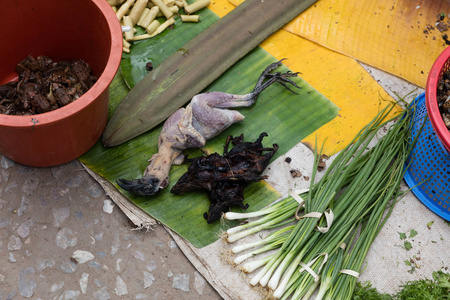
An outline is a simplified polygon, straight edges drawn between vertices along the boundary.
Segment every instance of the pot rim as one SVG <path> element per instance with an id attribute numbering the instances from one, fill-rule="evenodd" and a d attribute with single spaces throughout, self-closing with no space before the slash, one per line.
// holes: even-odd
<path id="1" fill-rule="evenodd" d="M 430 121 L 439 138 L 447 150 L 450 151 L 450 134 L 442 118 L 437 101 L 437 88 L 439 83 L 439 79 L 442 73 L 445 66 L 448 66 L 450 58 L 450 47 L 447 47 L 439 56 L 434 63 L 432 67 L 428 76 L 426 87 L 426 105 Z"/>
<path id="2" fill-rule="evenodd" d="M 122 32 L 121 27 L 116 15 L 106 0 L 91 0 L 94 5 L 99 9 L 108 24 L 109 32 L 111 39 L 111 46 L 108 59 L 105 67 L 102 73 L 99 77 L 97 81 L 88 91 L 75 101 L 67 105 L 52 111 L 34 115 L 20 116 L 0 114 L 0 126 L 13 127 L 19 127 L 42 126 L 61 121 L 62 119 L 75 114 L 91 104 L 96 99 L 107 89 L 114 78 L 119 67 L 122 55 Z"/>

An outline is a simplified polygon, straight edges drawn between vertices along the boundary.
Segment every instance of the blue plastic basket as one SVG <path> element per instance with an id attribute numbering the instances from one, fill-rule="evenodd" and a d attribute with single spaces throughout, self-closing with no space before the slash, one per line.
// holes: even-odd
<path id="1" fill-rule="evenodd" d="M 407 161 L 408 168 L 404 177 L 405 181 L 422 203 L 435 213 L 449 222 L 450 220 L 450 154 L 445 148 L 437 136 L 427 116 L 427 109 L 425 99 L 425 92 L 415 99 L 411 105 L 416 105 L 412 128 L 412 137 L 416 136 L 425 121 L 425 124 L 416 144 L 410 156 Z"/>

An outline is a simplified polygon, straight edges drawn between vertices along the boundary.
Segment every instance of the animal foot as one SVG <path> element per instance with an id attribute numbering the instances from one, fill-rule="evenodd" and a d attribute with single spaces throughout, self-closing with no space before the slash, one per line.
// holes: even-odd
<path id="1" fill-rule="evenodd" d="M 150 196 L 154 194 L 159 191 L 160 179 L 153 177 L 141 177 L 143 178 L 130 180 L 124 179 L 118 179 L 116 182 L 121 188 L 139 196 Z"/>

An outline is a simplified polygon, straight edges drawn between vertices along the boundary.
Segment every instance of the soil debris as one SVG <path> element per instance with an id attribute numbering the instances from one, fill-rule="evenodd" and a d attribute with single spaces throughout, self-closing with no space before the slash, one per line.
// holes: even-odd
<path id="1" fill-rule="evenodd" d="M 302 175 L 300 171 L 295 169 L 290 170 L 290 173 L 293 178 L 301 177 Z"/>
<path id="2" fill-rule="evenodd" d="M 0 86 L 0 113 L 11 115 L 33 115 L 48 112 L 64 106 L 72 102 L 80 97 L 90 89 L 97 81 L 96 77 L 92 75 L 90 66 L 84 61 L 80 59 L 76 59 L 71 61 L 65 61 L 55 62 L 50 58 L 46 56 L 39 56 L 36 58 L 29 56 L 16 65 L 16 71 L 19 75 L 19 81 L 13 81 Z"/>
<path id="3" fill-rule="evenodd" d="M 450 70 L 448 70 L 443 72 L 442 76 L 439 80 L 436 95 L 439 108 L 443 121 L 447 128 L 450 132 Z"/>

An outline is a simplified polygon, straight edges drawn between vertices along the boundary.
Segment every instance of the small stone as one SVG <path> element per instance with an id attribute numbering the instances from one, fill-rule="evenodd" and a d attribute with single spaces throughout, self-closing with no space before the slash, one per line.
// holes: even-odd
<path id="1" fill-rule="evenodd" d="M 75 250 L 72 256 L 73 260 L 74 259 L 80 264 L 86 263 L 86 262 L 91 260 L 94 259 L 94 255 L 91 253 L 87 251 L 81 250 Z"/>
<path id="2" fill-rule="evenodd" d="M 10 292 L 6 298 L 6 300 L 11 300 L 16 296 L 18 292 L 15 290 L 14 290 L 10 291 Z"/>
<path id="3" fill-rule="evenodd" d="M 173 277 L 173 272 L 171 271 L 169 271 L 167 277 L 170 277 L 168 278 Z"/>
<path id="4" fill-rule="evenodd" d="M 8 193 L 9 191 L 14 189 L 18 187 L 18 183 L 16 182 L 12 182 L 8 184 L 4 190 L 5 193 Z"/>
<path id="5" fill-rule="evenodd" d="M 118 251 L 120 247 L 120 238 L 118 232 L 116 232 L 114 238 L 111 248 L 111 255 L 113 255 L 114 256 Z"/>
<path id="6" fill-rule="evenodd" d="M 10 219 L 5 218 L 1 218 L 3 219 L 0 219 L 0 229 L 5 228 L 11 225 L 11 223 Z"/>
<path id="7" fill-rule="evenodd" d="M 109 200 L 104 200 L 103 209 L 104 212 L 110 214 L 113 212 L 113 209 L 115 205 L 114 204 L 111 200 L 107 199 Z"/>
<path id="8" fill-rule="evenodd" d="M 64 287 L 65 283 L 64 281 L 60 281 L 62 282 L 52 284 L 50 288 L 50 292 L 53 293 L 60 290 Z"/>
<path id="9" fill-rule="evenodd" d="M 77 266 L 74 262 L 70 261 L 66 261 L 61 264 L 60 269 L 65 273 L 70 274 L 75 272 L 77 268 Z"/>
<path id="10" fill-rule="evenodd" d="M 173 281 L 172 286 L 173 288 L 181 290 L 185 292 L 189 292 L 189 275 L 185 274 L 181 274 L 173 277 Z"/>
<path id="11" fill-rule="evenodd" d="M 87 191 L 92 197 L 97 198 L 102 194 L 102 190 L 100 189 L 96 186 L 91 186 L 87 188 Z"/>
<path id="12" fill-rule="evenodd" d="M 25 238 L 29 235 L 30 231 L 30 227 L 34 225 L 34 221 L 32 220 L 27 220 L 27 221 L 23 223 L 18 227 L 17 232 L 18 234 L 21 238 Z"/>
<path id="13" fill-rule="evenodd" d="M 67 198 L 67 194 L 69 193 L 69 188 L 65 187 L 52 187 L 50 190 L 50 194 L 55 201 L 59 201 Z"/>
<path id="14" fill-rule="evenodd" d="M 197 271 L 196 270 L 194 274 L 195 278 L 194 281 L 194 285 L 195 289 L 199 295 L 202 295 L 203 292 L 205 287 L 206 281 L 201 274 Z"/>
<path id="15" fill-rule="evenodd" d="M 8 170 L 6 170 L 2 169 L 2 177 L 6 183 L 7 182 L 8 182 L 9 179 L 11 175 L 11 172 Z"/>
<path id="16" fill-rule="evenodd" d="M 21 249 L 22 248 L 22 244 L 21 239 L 15 236 L 16 235 L 11 235 L 9 239 L 8 246 L 8 250 L 12 251 L 16 251 Z"/>
<path id="17" fill-rule="evenodd" d="M 75 212 L 75 214 L 77 219 L 82 219 L 83 217 L 83 213 L 79 211 Z"/>
<path id="18" fill-rule="evenodd" d="M 84 180 L 84 178 L 83 177 L 79 175 L 75 175 L 64 182 L 65 185 L 69 187 L 79 187 L 82 183 Z"/>
<path id="19" fill-rule="evenodd" d="M 77 237 L 73 234 L 72 230 L 66 227 L 64 227 L 57 233 L 56 238 L 56 245 L 61 248 L 64 249 L 75 246 L 77 243 Z"/>
<path id="20" fill-rule="evenodd" d="M 120 259 L 119 257 L 116 262 L 116 272 L 118 272 L 118 274 L 121 270 L 120 264 L 122 261 L 121 257 Z"/>
<path id="21" fill-rule="evenodd" d="M 97 287 L 101 287 L 102 285 L 100 281 L 96 278 L 95 277 L 94 282 L 97 286 Z"/>
<path id="22" fill-rule="evenodd" d="M 1 166 L 3 169 L 7 169 L 14 166 L 15 165 L 14 161 L 11 160 L 4 156 L 2 156 L 1 161 Z"/>
<path id="23" fill-rule="evenodd" d="M 69 217 L 70 213 L 70 207 L 65 207 L 61 208 L 53 208 L 52 211 L 54 219 L 53 221 L 53 225 L 56 227 L 61 227 L 65 220 Z"/>
<path id="24" fill-rule="evenodd" d="M 93 261 L 90 261 L 88 264 L 93 267 L 97 269 L 100 269 L 101 265 L 97 262 Z"/>
<path id="25" fill-rule="evenodd" d="M 136 259 L 143 261 L 146 261 L 146 257 L 145 256 L 142 252 L 138 251 L 136 251 L 133 257 Z"/>
<path id="26" fill-rule="evenodd" d="M 17 213 L 18 216 L 22 216 L 26 208 L 29 203 L 29 199 L 24 196 L 22 196 L 21 204 L 17 212 Z"/>
<path id="27" fill-rule="evenodd" d="M 115 292 L 117 296 L 123 296 L 128 294 L 127 287 L 125 283 L 121 277 L 119 276 L 117 276 L 116 279 L 116 283 Z"/>
<path id="28" fill-rule="evenodd" d="M 147 264 L 146 268 L 151 272 L 155 270 L 157 268 L 155 260 L 149 260 L 151 261 Z"/>
<path id="29" fill-rule="evenodd" d="M 170 242 L 168 243 L 171 250 L 173 250 L 177 248 L 178 248 L 178 246 L 175 241 L 171 240 L 172 241 L 168 241 Z"/>
<path id="30" fill-rule="evenodd" d="M 102 231 L 101 233 L 95 234 L 94 237 L 96 241 L 101 241 L 103 238 L 104 233 Z"/>
<path id="31" fill-rule="evenodd" d="M 39 184 L 39 180 L 38 179 L 34 177 L 30 177 L 25 180 L 22 186 L 22 191 L 27 195 L 32 195 L 34 191 L 35 191 Z"/>
<path id="32" fill-rule="evenodd" d="M 106 258 L 107 256 L 104 252 L 100 251 L 99 250 L 96 254 L 100 257 L 102 258 Z"/>
<path id="33" fill-rule="evenodd" d="M 20 271 L 19 278 L 19 292 L 22 297 L 27 298 L 31 298 L 33 295 L 36 288 L 36 284 L 35 280 L 29 278 L 30 275 L 35 274 L 35 270 L 32 268 L 28 268 Z"/>
<path id="34" fill-rule="evenodd" d="M 150 272 L 143 271 L 144 277 L 144 289 L 146 289 L 151 286 L 154 282 L 155 280 L 155 276 L 154 278 L 153 274 L 149 273 Z"/>
<path id="35" fill-rule="evenodd" d="M 64 165 L 60 165 L 58 166 L 51 167 L 51 173 L 53 178 L 57 179 L 66 172 Z"/>
<path id="36" fill-rule="evenodd" d="M 41 272 L 47 268 L 51 268 L 55 265 L 55 261 L 53 260 L 41 259 L 38 264 L 36 268 L 37 268 L 38 272 Z"/>
<path id="37" fill-rule="evenodd" d="M 9 261 L 12 263 L 16 263 L 17 262 L 13 254 L 14 253 L 9 253 Z"/>
<path id="38" fill-rule="evenodd" d="M 70 291 L 65 291 L 59 298 L 59 300 L 74 300 L 78 299 L 79 295 L 80 295 L 80 291 L 68 290 Z"/>
<path id="39" fill-rule="evenodd" d="M 164 243 L 160 241 L 153 241 L 154 244 L 158 247 L 162 249 L 163 247 L 164 249 Z"/>
<path id="40" fill-rule="evenodd" d="M 2 199 L 0 199 L 0 210 L 3 209 L 3 205 L 8 203 L 6 202 L 8 201 L 6 201 Z"/>
<path id="41" fill-rule="evenodd" d="M 3 283 L 6 279 L 6 277 L 2 274 L 0 274 L 0 283 Z"/>
<path id="42" fill-rule="evenodd" d="M 93 294 L 94 298 L 101 300 L 109 300 L 110 298 L 110 296 L 107 290 L 107 287 L 104 287 L 97 291 Z"/>
<path id="43" fill-rule="evenodd" d="M 86 294 L 88 281 L 89 277 L 89 274 L 87 273 L 83 273 L 81 278 L 79 282 L 80 286 L 80 287 L 82 294 Z"/>
<path id="44" fill-rule="evenodd" d="M 135 298 L 136 299 L 148 299 L 147 296 L 148 295 L 142 294 L 137 294 Z"/>

